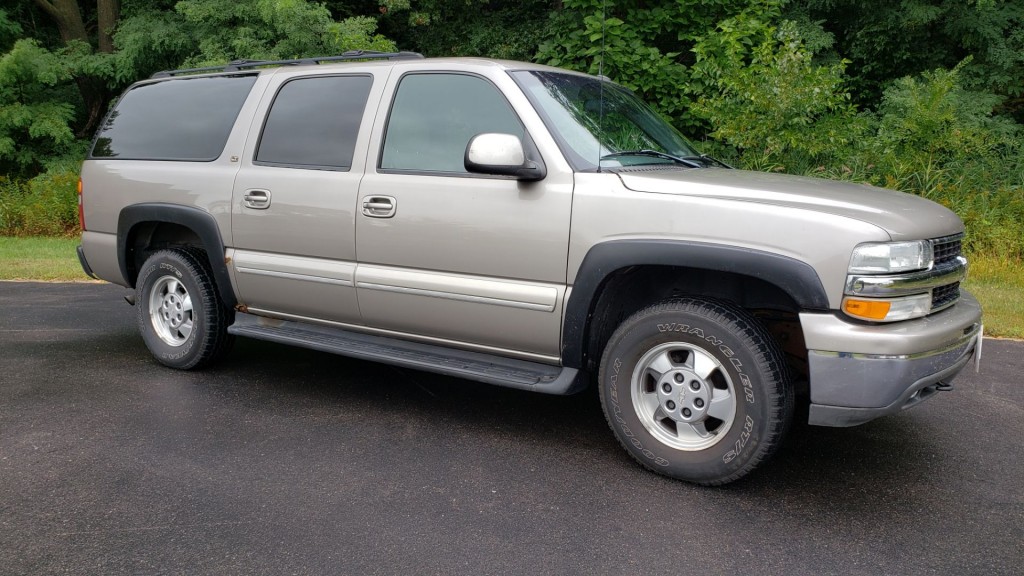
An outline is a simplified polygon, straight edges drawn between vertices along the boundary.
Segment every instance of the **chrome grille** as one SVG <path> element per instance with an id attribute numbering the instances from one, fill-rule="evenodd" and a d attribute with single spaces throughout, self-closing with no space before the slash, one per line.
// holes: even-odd
<path id="1" fill-rule="evenodd" d="M 960 282 L 951 284 L 933 289 L 932 294 L 932 310 L 936 311 L 954 303 L 960 298 Z"/>
<path id="2" fill-rule="evenodd" d="M 941 267 L 956 260 L 961 254 L 963 233 L 949 236 L 932 239 L 934 262 L 934 267 Z M 939 311 L 956 303 L 960 297 L 960 281 L 943 286 L 936 287 L 932 291 L 932 311 Z"/>
<path id="3" fill-rule="evenodd" d="M 953 261 L 956 257 L 961 255 L 963 234 L 954 235 L 938 238 L 932 240 L 934 259 L 934 265 L 939 266 L 947 262 Z"/>

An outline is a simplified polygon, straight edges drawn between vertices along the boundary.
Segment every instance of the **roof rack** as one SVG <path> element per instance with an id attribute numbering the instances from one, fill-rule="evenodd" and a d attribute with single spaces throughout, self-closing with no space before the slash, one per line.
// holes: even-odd
<path id="1" fill-rule="evenodd" d="M 210 72 L 233 72 L 267 66 L 313 65 L 325 62 L 372 60 L 393 60 L 420 59 L 425 58 L 421 53 L 407 51 L 395 52 L 388 52 L 353 50 L 334 56 L 323 56 L 284 60 L 236 60 L 221 66 L 161 71 L 154 74 L 150 78 L 167 78 L 180 75 Z"/>

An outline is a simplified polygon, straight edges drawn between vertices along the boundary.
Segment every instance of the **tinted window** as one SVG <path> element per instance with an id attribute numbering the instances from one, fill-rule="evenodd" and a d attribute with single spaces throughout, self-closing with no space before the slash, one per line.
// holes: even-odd
<path id="1" fill-rule="evenodd" d="M 137 86 L 126 93 L 106 119 L 97 136 L 91 156 L 97 158 L 210 161 L 216 159 L 222 151 L 238 113 L 255 81 L 256 75 L 178 79 Z"/>
<path id="2" fill-rule="evenodd" d="M 256 162 L 280 165 L 340 169 L 350 169 L 356 139 L 372 82 L 370 76 L 329 76 L 298 79 L 287 82 L 277 94 L 265 124 L 256 157 Z"/>
<path id="3" fill-rule="evenodd" d="M 470 139 L 477 134 L 490 132 L 512 134 L 523 137 L 524 130 L 509 104 L 491 83 L 479 77 L 451 74 L 416 74 L 406 76 L 400 83 L 391 111 L 380 165 L 382 169 L 453 172 L 465 173 L 464 162 L 465 151 Z"/>

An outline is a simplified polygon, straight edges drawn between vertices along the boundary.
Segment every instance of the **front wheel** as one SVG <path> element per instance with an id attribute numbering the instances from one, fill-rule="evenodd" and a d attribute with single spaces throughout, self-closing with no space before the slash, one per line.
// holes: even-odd
<path id="1" fill-rule="evenodd" d="M 793 396 L 782 352 L 761 324 L 745 310 L 720 301 L 684 298 L 666 301 L 637 312 L 622 323 L 610 338 L 602 358 L 599 374 L 601 402 L 611 428 L 625 449 L 645 467 L 664 475 L 705 485 L 721 485 L 745 476 L 777 449 L 792 417 Z"/>
<path id="2" fill-rule="evenodd" d="M 139 329 L 147 346 L 155 358 L 164 365 L 180 369 L 194 369 L 208 364 L 226 353 L 234 338 L 226 332 L 232 314 L 221 302 L 204 252 L 190 247 L 157 251 L 147 259 L 140 272 L 137 282 L 137 301 Z"/>

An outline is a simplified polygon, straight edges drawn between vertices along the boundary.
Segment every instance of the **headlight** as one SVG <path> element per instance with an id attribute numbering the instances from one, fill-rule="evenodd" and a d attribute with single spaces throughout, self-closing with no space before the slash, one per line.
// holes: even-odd
<path id="1" fill-rule="evenodd" d="M 915 241 L 913 242 L 869 243 L 859 245 L 854 249 L 851 259 L 849 269 L 850 273 L 871 274 L 884 274 L 917 270 L 924 270 L 930 268 L 933 262 L 932 244 L 928 241 Z"/>

